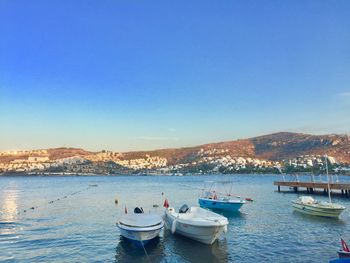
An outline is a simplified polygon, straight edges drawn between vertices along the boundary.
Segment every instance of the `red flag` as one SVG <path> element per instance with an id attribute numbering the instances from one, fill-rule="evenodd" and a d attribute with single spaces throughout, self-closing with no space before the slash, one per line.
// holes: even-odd
<path id="1" fill-rule="evenodd" d="M 341 238 L 341 240 L 343 251 L 348 252 L 350 252 L 350 250 L 345 241 Z"/>
<path id="2" fill-rule="evenodd" d="M 124 211 L 126 215 L 127 213 L 127 207 L 125 205 L 125 211 Z"/>
<path id="3" fill-rule="evenodd" d="M 169 207 L 169 203 L 167 199 L 165 199 L 163 206 L 163 207 L 168 208 Z"/>

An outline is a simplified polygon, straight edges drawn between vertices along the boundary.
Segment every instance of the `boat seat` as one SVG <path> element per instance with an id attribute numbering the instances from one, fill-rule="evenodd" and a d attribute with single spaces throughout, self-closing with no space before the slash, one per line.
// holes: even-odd
<path id="1" fill-rule="evenodd" d="M 179 213 L 186 213 L 189 209 L 189 208 L 185 203 L 184 206 L 183 204 L 179 210 Z"/>
<path id="2" fill-rule="evenodd" d="M 144 213 L 142 206 L 141 208 L 137 207 L 134 209 L 134 213 L 139 214 Z"/>

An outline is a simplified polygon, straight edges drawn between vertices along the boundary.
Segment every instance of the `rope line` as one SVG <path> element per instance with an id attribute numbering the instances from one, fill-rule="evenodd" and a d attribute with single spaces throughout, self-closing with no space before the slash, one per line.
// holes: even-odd
<path id="1" fill-rule="evenodd" d="M 144 251 L 147 258 L 149 259 L 149 257 L 144 245 L 142 241 L 143 240 L 140 241 Z"/>
<path id="2" fill-rule="evenodd" d="M 58 198 L 54 200 L 49 201 L 48 204 L 53 204 L 55 202 L 68 198 L 69 196 L 73 196 L 77 194 L 81 193 L 90 189 L 97 186 L 98 185 L 90 185 L 86 188 L 72 193 L 66 194 L 60 198 Z M 33 206 L 31 207 L 23 210 L 23 213 L 25 213 L 29 210 L 34 210 L 40 207 L 38 206 Z"/>

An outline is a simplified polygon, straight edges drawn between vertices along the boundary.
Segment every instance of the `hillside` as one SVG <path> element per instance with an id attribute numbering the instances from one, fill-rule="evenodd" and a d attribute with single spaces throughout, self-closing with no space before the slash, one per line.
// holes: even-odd
<path id="1" fill-rule="evenodd" d="M 173 149 L 166 149 L 151 151 L 131 152 L 123 153 L 122 158 L 127 159 L 142 158 L 146 155 L 155 156 L 160 156 L 168 159 L 168 163 L 173 164 L 185 162 L 197 159 L 198 153 L 202 148 L 205 151 L 212 149 L 222 149 L 229 150 L 222 153 L 222 155 L 226 155 L 247 157 L 264 159 L 274 161 L 279 161 L 294 158 L 303 155 L 322 155 L 326 152 L 327 154 L 336 158 L 339 162 L 346 163 L 350 163 L 350 137 L 347 135 L 312 135 L 299 133 L 281 132 L 247 139 L 207 144 L 192 147 Z"/>
<path id="2" fill-rule="evenodd" d="M 297 133 L 292 133 L 283 132 L 252 138 L 249 140 L 254 144 L 256 157 L 272 160 L 280 160 L 294 158 L 301 155 L 322 155 L 325 153 L 336 158 L 339 162 L 346 163 L 350 163 L 350 137 L 347 135 L 313 135 Z"/>
<path id="3" fill-rule="evenodd" d="M 135 151 L 115 154 L 122 160 L 128 160 L 142 158 L 148 155 L 149 157 L 158 156 L 167 159 L 168 164 L 175 164 L 182 163 L 198 159 L 200 155 L 200 151 L 206 152 L 212 150 L 225 150 L 223 153 L 216 152 L 216 155 L 225 155 L 247 157 L 264 159 L 274 161 L 280 161 L 286 159 L 294 158 L 301 155 L 323 155 L 325 151 L 327 154 L 336 158 L 339 162 L 346 163 L 350 163 L 350 137 L 347 135 L 338 135 L 334 134 L 328 135 L 314 135 L 298 133 L 282 132 L 246 139 L 206 144 L 192 147 L 154 150 L 152 151 Z M 82 149 L 74 148 L 63 148 L 17 152 L 17 154 L 11 154 L 1 153 L 0 158 L 0 162 L 9 162 L 18 159 L 25 159 L 31 156 L 46 156 L 51 160 L 73 157 L 77 156 L 91 158 L 99 153 L 90 152 Z"/>
<path id="4" fill-rule="evenodd" d="M 216 172 L 227 173 L 276 172 L 275 166 L 294 167 L 291 171 L 321 171 L 324 164 L 324 152 L 329 156 L 329 162 L 343 168 L 350 164 L 350 139 L 348 135 L 313 135 L 298 133 L 282 132 L 246 139 L 206 144 L 192 147 L 156 150 L 152 151 L 114 152 L 109 151 L 93 152 L 75 148 L 60 148 L 26 151 L 0 152 L 0 172 L 25 172 L 44 173 L 101 174 L 142 173 L 146 172 L 165 173 L 195 173 Z"/>

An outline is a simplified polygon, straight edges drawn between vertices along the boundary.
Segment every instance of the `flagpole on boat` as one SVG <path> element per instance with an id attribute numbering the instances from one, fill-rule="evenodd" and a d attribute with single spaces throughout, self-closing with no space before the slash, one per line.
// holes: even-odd
<path id="1" fill-rule="evenodd" d="M 331 199 L 330 188 L 330 177 L 328 171 L 328 163 L 327 159 L 328 159 L 326 154 L 324 155 L 326 166 L 326 171 L 328 182 L 327 184 L 328 188 L 328 193 L 329 203 L 331 203 Z"/>

